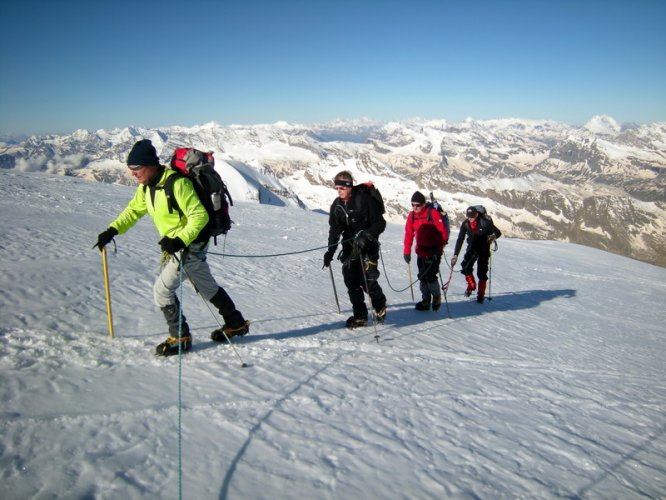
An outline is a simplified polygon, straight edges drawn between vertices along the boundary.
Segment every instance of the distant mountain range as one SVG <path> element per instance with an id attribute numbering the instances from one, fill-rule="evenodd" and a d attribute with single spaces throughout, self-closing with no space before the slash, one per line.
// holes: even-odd
<path id="1" fill-rule="evenodd" d="M 271 125 L 224 126 L 212 122 L 201 126 L 154 129 L 131 128 L 91 131 L 79 130 L 69 135 L 36 136 L 0 144 L 0 167 L 80 176 L 104 182 L 127 183 L 125 160 L 130 147 L 140 138 L 151 138 L 165 164 L 174 148 L 187 145 L 214 152 L 222 173 L 245 181 L 229 183 L 236 199 L 297 206 L 326 212 L 335 195 L 331 178 L 340 170 L 349 169 L 359 182 L 373 180 L 384 196 L 389 220 L 404 222 L 412 193 L 417 189 L 434 195 L 447 209 L 455 228 L 462 220 L 467 205 L 484 204 L 507 237 L 562 240 L 599 248 L 666 267 L 666 123 L 620 125 L 608 116 L 597 116 L 580 128 L 556 122 L 517 119 L 453 122 L 441 120 L 413 120 L 397 122 L 345 121 L 309 126 L 279 122 Z"/>

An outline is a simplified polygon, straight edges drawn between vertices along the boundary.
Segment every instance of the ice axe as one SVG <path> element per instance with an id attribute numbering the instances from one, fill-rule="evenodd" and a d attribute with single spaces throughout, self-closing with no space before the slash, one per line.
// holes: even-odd
<path id="1" fill-rule="evenodd" d="M 413 283 L 412 276 L 411 267 L 410 263 L 407 263 L 408 275 L 408 277 L 410 285 L 410 289 L 412 300 L 413 301 L 415 300 L 413 288 Z"/>
<path id="2" fill-rule="evenodd" d="M 108 329 L 110 337 L 114 338 L 113 320 L 112 315 L 111 297 L 109 281 L 108 272 L 107 258 L 106 247 L 101 247 L 101 255 L 102 259 L 103 273 L 105 292 L 106 301 L 107 319 Z"/>
<path id="3" fill-rule="evenodd" d="M 341 311 L 338 298 L 337 291 L 334 279 L 332 268 L 329 263 L 330 278 L 331 276 L 332 285 L 336 302 L 339 314 Z"/>

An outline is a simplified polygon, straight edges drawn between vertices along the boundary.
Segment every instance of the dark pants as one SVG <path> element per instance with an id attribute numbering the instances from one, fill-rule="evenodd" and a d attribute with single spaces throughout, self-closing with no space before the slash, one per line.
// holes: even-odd
<path id="1" fill-rule="evenodd" d="M 438 276 L 441 259 L 440 256 L 434 255 L 427 257 L 417 257 L 417 262 L 419 286 L 422 296 L 422 301 L 426 302 L 429 304 L 432 297 L 439 297 L 441 293 L 439 286 Z"/>
<path id="2" fill-rule="evenodd" d="M 417 257 L 418 279 L 427 283 L 430 283 L 438 280 L 437 276 L 439 272 L 441 257 L 434 255 L 429 257 Z"/>
<path id="3" fill-rule="evenodd" d="M 477 276 L 480 281 L 488 281 L 488 272 L 490 253 L 490 246 L 486 249 L 479 251 L 473 248 L 468 248 L 463 258 L 461 265 L 461 273 L 464 275 L 473 275 L 474 265 L 477 262 Z"/>
<path id="4" fill-rule="evenodd" d="M 386 298 L 378 282 L 379 274 L 376 259 L 372 260 L 367 255 L 360 258 L 350 258 L 343 263 L 342 271 L 345 284 L 348 290 L 349 298 L 352 305 L 354 318 L 367 319 L 368 314 L 368 310 L 365 303 L 364 291 L 369 294 L 372 306 L 375 311 L 380 311 L 386 306 Z"/>

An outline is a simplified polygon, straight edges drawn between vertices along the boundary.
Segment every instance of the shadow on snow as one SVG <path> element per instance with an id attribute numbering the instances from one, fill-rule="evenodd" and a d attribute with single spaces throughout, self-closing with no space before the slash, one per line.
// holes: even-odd
<path id="1" fill-rule="evenodd" d="M 431 322 L 465 318 L 496 313 L 529 309 L 537 307 L 545 302 L 561 298 L 574 298 L 577 290 L 569 289 L 559 290 L 529 290 L 496 294 L 482 304 L 476 303 L 475 296 L 458 301 L 449 301 L 448 308 L 444 301 L 438 311 L 415 311 L 413 301 L 389 305 L 386 323 L 378 326 L 378 333 L 383 336 L 386 328 L 416 326 Z M 240 344 L 256 343 L 265 340 L 282 340 L 313 336 L 336 330 L 343 334 L 337 340 L 351 340 L 375 333 L 371 317 L 369 317 L 368 327 L 348 331 L 344 326 L 344 319 L 320 323 L 302 328 L 291 328 L 287 330 L 262 334 L 250 334 L 246 337 L 233 339 L 231 343 Z M 274 320 L 284 320 L 322 316 L 329 317 L 331 313 L 321 313 L 281 318 L 254 320 L 253 324 L 268 323 Z M 214 342 L 196 345 L 192 350 L 200 350 L 220 345 Z M 382 337 L 387 341 L 392 338 Z M 345 310 L 341 313 L 345 317 Z"/>

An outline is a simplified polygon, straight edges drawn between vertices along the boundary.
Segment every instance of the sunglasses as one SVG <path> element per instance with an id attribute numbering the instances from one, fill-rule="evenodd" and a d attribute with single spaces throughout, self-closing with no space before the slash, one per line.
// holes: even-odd
<path id="1" fill-rule="evenodd" d="M 424 203 L 412 203 L 412 207 L 416 208 L 424 206 Z"/>
<path id="2" fill-rule="evenodd" d="M 145 167 L 141 165 L 137 165 L 129 166 L 128 164 L 128 169 L 131 171 L 135 172 L 140 170 L 144 168 Z"/>
<path id="3" fill-rule="evenodd" d="M 338 190 L 344 190 L 351 189 L 350 187 L 340 186 L 335 186 L 335 189 Z"/>

